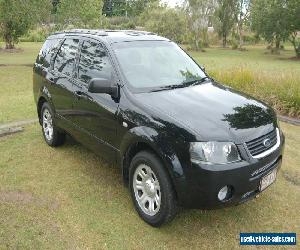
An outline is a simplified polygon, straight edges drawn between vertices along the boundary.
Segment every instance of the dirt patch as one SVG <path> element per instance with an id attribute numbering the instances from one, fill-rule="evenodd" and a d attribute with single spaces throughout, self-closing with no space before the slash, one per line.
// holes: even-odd
<path id="1" fill-rule="evenodd" d="M 282 60 L 296 61 L 300 61 L 300 57 L 299 57 L 294 56 L 294 57 L 285 58 L 281 57 L 277 59 Z"/>
<path id="2" fill-rule="evenodd" d="M 287 171 L 283 171 L 283 175 L 286 180 L 292 184 L 298 186 L 300 186 L 300 177 L 295 173 L 291 173 Z"/>
<path id="3" fill-rule="evenodd" d="M 46 207 L 52 210 L 57 210 L 60 206 L 59 202 L 56 200 L 52 200 L 45 198 L 40 198 L 33 196 L 33 194 L 28 192 L 18 191 L 0 191 L 0 204 L 3 203 L 10 203 L 25 204 L 30 204 L 42 207 Z"/>
<path id="4" fill-rule="evenodd" d="M 31 203 L 34 199 L 34 198 L 31 193 L 19 191 L 0 191 L 0 203 L 7 202 L 11 202 L 16 203 L 20 202 L 21 203 Z"/>
<path id="5" fill-rule="evenodd" d="M 34 64 L 0 64 L 0 67 L 4 67 L 15 66 L 22 66 L 29 67 L 33 67 Z"/>
<path id="6" fill-rule="evenodd" d="M 24 51 L 24 50 L 20 48 L 8 49 L 0 48 L 0 53 L 19 53 Z"/>

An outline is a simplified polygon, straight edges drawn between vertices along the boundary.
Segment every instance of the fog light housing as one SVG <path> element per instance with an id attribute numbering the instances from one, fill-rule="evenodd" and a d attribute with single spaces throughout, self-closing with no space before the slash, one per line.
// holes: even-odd
<path id="1" fill-rule="evenodd" d="M 221 201 L 228 200 L 230 197 L 231 199 L 232 194 L 232 190 L 231 186 L 225 185 L 227 186 L 222 187 L 219 191 L 218 195 L 218 199 Z"/>

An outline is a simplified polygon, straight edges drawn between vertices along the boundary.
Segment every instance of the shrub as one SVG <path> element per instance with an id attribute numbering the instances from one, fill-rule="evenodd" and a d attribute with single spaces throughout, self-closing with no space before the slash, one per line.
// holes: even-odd
<path id="1" fill-rule="evenodd" d="M 135 29 L 135 22 L 136 24 L 135 18 L 122 16 L 114 16 L 112 17 L 107 17 L 103 19 L 102 23 L 102 27 L 108 29 Z"/>
<path id="2" fill-rule="evenodd" d="M 140 19 L 140 23 L 144 26 L 147 31 L 151 31 L 160 35 L 168 38 L 176 42 L 182 43 L 184 41 L 184 37 L 187 31 L 187 26 L 185 14 L 181 10 L 177 9 L 173 9 L 162 6 L 156 6 L 148 9 L 141 15 Z"/>
<path id="3" fill-rule="evenodd" d="M 49 35 L 49 34 L 53 32 L 53 31 L 54 30 L 49 27 L 38 27 L 38 28 L 31 30 L 30 30 L 23 36 L 20 39 L 21 42 L 41 42 L 45 41 L 45 40 Z"/>
<path id="4" fill-rule="evenodd" d="M 296 73 L 290 72 L 284 72 L 280 74 L 273 75 L 263 72 L 252 71 L 243 67 L 237 67 L 233 69 L 224 71 L 222 70 L 214 71 L 210 72 L 211 75 L 222 82 L 236 89 L 247 93 L 259 99 L 263 100 L 276 109 L 279 113 L 289 115 L 289 116 L 300 117 L 300 90 L 299 77 Z"/>

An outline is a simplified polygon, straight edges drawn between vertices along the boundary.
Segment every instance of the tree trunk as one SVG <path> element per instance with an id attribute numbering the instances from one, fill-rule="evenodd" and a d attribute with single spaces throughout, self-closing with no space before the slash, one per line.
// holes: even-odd
<path id="1" fill-rule="evenodd" d="M 277 37 L 276 40 L 276 44 L 275 42 L 276 50 L 278 50 L 280 49 L 280 41 Z"/>
<path id="2" fill-rule="evenodd" d="M 272 48 L 271 51 L 272 54 L 280 54 L 280 40 L 276 35 L 275 40 L 275 48 Z"/>
<path id="3" fill-rule="evenodd" d="M 240 23 L 238 23 L 237 28 L 238 28 L 239 40 L 239 49 L 242 49 L 243 43 L 243 39 L 242 28 L 242 24 Z"/>
<path id="4" fill-rule="evenodd" d="M 13 49 L 15 48 L 13 40 L 11 35 L 7 33 L 5 35 L 4 33 L 4 38 L 6 46 L 4 47 L 7 49 Z"/>
<path id="5" fill-rule="evenodd" d="M 292 34 L 290 39 L 289 39 L 292 44 L 294 48 L 295 52 L 297 58 L 300 58 L 300 41 L 297 45 L 296 36 L 297 38 L 297 33 L 293 33 L 295 34 Z"/>
<path id="6" fill-rule="evenodd" d="M 223 48 L 226 48 L 227 44 L 227 37 L 226 33 L 223 33 Z"/>

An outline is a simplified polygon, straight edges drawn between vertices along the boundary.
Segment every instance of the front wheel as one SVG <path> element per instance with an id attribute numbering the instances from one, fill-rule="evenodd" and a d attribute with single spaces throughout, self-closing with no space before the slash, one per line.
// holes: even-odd
<path id="1" fill-rule="evenodd" d="M 156 155 L 151 152 L 143 151 L 137 154 L 132 160 L 130 167 L 130 189 L 132 198 L 136 209 L 141 218 L 146 222 L 154 227 L 158 227 L 164 223 L 172 220 L 176 214 L 176 201 L 174 191 L 169 177 L 160 159 Z"/>
<path id="2" fill-rule="evenodd" d="M 63 144 L 65 140 L 65 133 L 61 132 L 55 125 L 53 121 L 54 115 L 54 114 L 49 104 L 47 102 L 43 104 L 41 111 L 41 119 L 43 135 L 46 142 L 49 146 L 56 147 Z"/>

